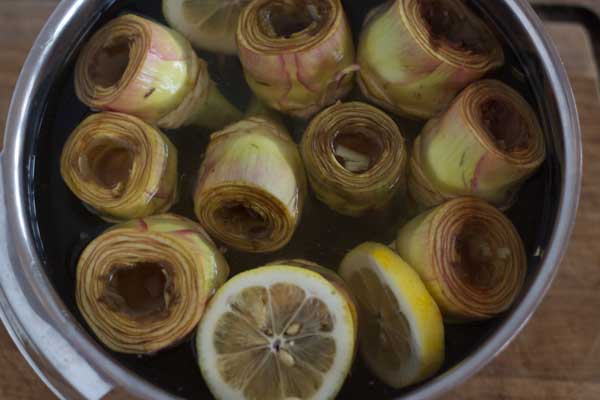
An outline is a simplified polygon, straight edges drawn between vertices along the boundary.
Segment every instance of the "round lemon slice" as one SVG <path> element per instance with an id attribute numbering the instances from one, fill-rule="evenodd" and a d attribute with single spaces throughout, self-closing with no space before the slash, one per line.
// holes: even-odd
<path id="1" fill-rule="evenodd" d="M 210 51 L 227 54 L 237 54 L 237 47 L 235 37 L 238 18 L 242 9 L 251 0 L 163 0 L 163 13 L 170 26 L 180 32 L 191 42 L 194 47 Z"/>
<path id="2" fill-rule="evenodd" d="M 365 243 L 350 251 L 343 260 L 339 272 L 356 299 L 359 312 L 359 332 L 360 352 L 367 365 L 376 376 L 387 384 L 395 388 L 399 388 L 414 384 L 431 376 L 441 367 L 444 357 L 444 328 L 441 313 L 416 272 L 388 247 L 375 243 Z"/>
<path id="3" fill-rule="evenodd" d="M 355 329 L 358 329 L 358 312 L 356 308 L 356 301 L 354 297 L 350 292 L 344 280 L 339 276 L 337 272 L 310 261 L 302 259 L 290 259 L 286 260 L 280 260 L 272 262 L 266 265 L 282 265 L 300 267 L 317 273 L 323 277 L 336 287 L 341 294 L 345 297 L 350 308 L 351 314 L 355 323 Z"/>
<path id="4" fill-rule="evenodd" d="M 341 387 L 352 364 L 356 339 L 356 325 L 351 306 L 346 296 L 320 274 L 304 268 L 286 265 L 271 265 L 244 272 L 234 277 L 218 290 L 209 305 L 198 329 L 196 340 L 199 365 L 204 378 L 215 397 L 219 399 L 277 400 L 294 399 L 333 399 Z"/>

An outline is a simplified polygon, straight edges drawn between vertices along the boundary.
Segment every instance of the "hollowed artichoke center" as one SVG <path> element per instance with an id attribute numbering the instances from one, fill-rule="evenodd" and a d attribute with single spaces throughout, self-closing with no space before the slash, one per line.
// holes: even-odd
<path id="1" fill-rule="evenodd" d="M 88 73 L 94 83 L 101 87 L 110 87 L 118 84 L 126 70 L 130 59 L 130 51 L 129 40 L 124 37 L 119 37 L 107 44 L 97 51 L 92 58 L 92 63 L 90 61 Z"/>
<path id="2" fill-rule="evenodd" d="M 86 155 L 93 178 L 98 184 L 108 189 L 113 189 L 124 184 L 128 181 L 133 163 L 133 155 L 130 149 L 119 143 L 115 143 L 106 141 L 90 147 Z"/>
<path id="3" fill-rule="evenodd" d="M 289 38 L 301 32 L 306 31 L 310 34 L 315 34 L 320 29 L 327 19 L 330 12 L 330 7 L 328 3 L 322 0 L 273 0 L 265 3 L 258 12 L 260 28 L 265 35 L 272 38 Z"/>
<path id="4" fill-rule="evenodd" d="M 246 204 L 235 202 L 225 204 L 218 210 L 216 216 L 221 223 L 225 226 L 227 230 L 237 235 L 243 236 L 252 239 L 259 239 L 268 237 L 271 233 L 271 229 L 265 218 Z"/>
<path id="5" fill-rule="evenodd" d="M 455 246 L 456 258 L 452 261 L 459 278 L 468 285 L 478 289 L 487 289 L 493 287 L 496 282 L 498 275 L 504 268 L 510 256 L 510 249 L 496 246 L 494 241 L 489 232 L 489 227 L 484 226 L 482 222 L 477 224 L 465 225 L 458 234 L 456 238 Z"/>
<path id="6" fill-rule="evenodd" d="M 482 36 L 481 32 L 470 22 L 469 18 L 453 8 L 449 2 L 442 0 L 419 0 L 419 12 L 429 31 L 433 47 L 437 47 L 443 43 L 456 50 L 481 54 L 486 53 L 485 44 L 485 40 Z"/>
<path id="7" fill-rule="evenodd" d="M 347 170 L 356 174 L 361 174 L 366 172 L 372 168 L 379 160 L 383 151 L 381 142 L 378 137 L 371 132 L 364 130 L 348 130 L 346 131 L 340 131 L 335 137 L 332 144 L 335 157 L 339 164 Z"/>
<path id="8" fill-rule="evenodd" d="M 146 317 L 160 312 L 165 310 L 167 306 L 165 293 L 168 285 L 168 274 L 166 266 L 162 263 L 149 262 L 147 263 L 138 263 L 133 266 L 116 268 L 109 278 L 109 284 L 107 290 L 118 300 L 114 305 L 120 311 L 128 314 L 135 318 Z"/>
<path id="9" fill-rule="evenodd" d="M 529 132 L 526 120 L 516 108 L 510 103 L 501 99 L 492 99 L 485 100 L 480 106 L 481 118 L 481 124 L 484 129 L 494 141 L 497 146 L 501 151 L 508 152 L 513 152 L 526 149 L 529 142 Z"/>

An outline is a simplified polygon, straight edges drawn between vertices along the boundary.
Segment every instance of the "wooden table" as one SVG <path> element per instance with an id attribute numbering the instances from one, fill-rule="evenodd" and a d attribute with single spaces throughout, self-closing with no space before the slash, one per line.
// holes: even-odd
<path id="1" fill-rule="evenodd" d="M 598 70 L 587 31 L 579 25 L 568 23 L 549 23 L 548 27 L 562 54 L 575 91 L 583 130 L 584 174 L 581 204 L 574 234 L 559 274 L 547 297 L 527 327 L 497 359 L 473 378 L 443 399 L 478 400 L 482 399 L 529 400 L 543 399 L 586 400 L 600 399 L 600 244 L 596 242 L 600 237 L 600 100 L 598 89 Z M 0 0 L 0 128 L 3 132 L 10 97 L 22 63 L 36 35 L 58 1 L 54 0 Z M 2 327 L 0 325 L 0 399 L 52 399 L 52 395 L 25 362 Z"/>

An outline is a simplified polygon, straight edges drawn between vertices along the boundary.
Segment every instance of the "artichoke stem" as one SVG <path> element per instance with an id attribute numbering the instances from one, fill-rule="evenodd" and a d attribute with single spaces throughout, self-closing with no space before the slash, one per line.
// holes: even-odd
<path id="1" fill-rule="evenodd" d="M 207 89 L 208 91 L 206 100 L 197 106 L 196 110 L 191 114 L 188 120 L 188 124 L 202 127 L 214 130 L 229 125 L 242 119 L 242 113 L 226 99 L 218 89 L 214 83 L 211 83 Z"/>
<path id="2" fill-rule="evenodd" d="M 282 124 L 283 122 L 281 116 L 278 112 L 271 108 L 264 102 L 257 97 L 253 96 L 246 110 L 245 114 L 245 118 L 258 117 L 267 118 L 271 120 Z"/>

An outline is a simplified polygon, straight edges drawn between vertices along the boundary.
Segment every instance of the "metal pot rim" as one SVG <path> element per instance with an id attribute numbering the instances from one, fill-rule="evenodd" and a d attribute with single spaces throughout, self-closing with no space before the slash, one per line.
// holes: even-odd
<path id="1" fill-rule="evenodd" d="M 0 164 L 3 171 L 3 183 L 0 187 L 0 196 L 4 195 L 4 201 L 0 203 L 0 225 L 5 225 L 8 232 L 0 232 L 0 241 L 6 248 L 0 247 L 0 268 L 5 270 L 0 276 L 0 315 L 13 339 L 31 366 L 58 397 L 65 398 L 100 398 L 119 387 L 140 398 L 168 399 L 172 396 L 128 371 L 110 358 L 84 331 L 66 309 L 45 274 L 34 244 L 34 239 L 28 223 L 24 169 L 33 160 L 25 160 L 23 154 L 34 94 L 44 85 L 56 48 L 67 45 L 58 39 L 68 31 L 75 20 L 94 22 L 116 0 L 62 0 L 39 35 L 25 62 L 14 92 L 6 124 L 4 153 Z M 544 31 L 540 20 L 525 0 L 505 0 L 506 6 L 527 32 L 538 53 L 560 111 L 560 123 L 564 140 L 564 168 L 557 220 L 538 274 L 526 295 L 503 324 L 471 355 L 450 370 L 402 397 L 406 400 L 433 398 L 449 390 L 478 371 L 504 349 L 525 325 L 543 298 L 557 272 L 560 261 L 566 249 L 576 216 L 581 182 L 581 136 L 574 99 L 567 75 L 556 50 Z M 31 329 L 32 315 L 36 324 L 46 324 L 52 329 Z M 79 380 L 69 376 L 74 370 L 80 374 Z M 57 350 L 57 342 L 63 346 Z"/>

